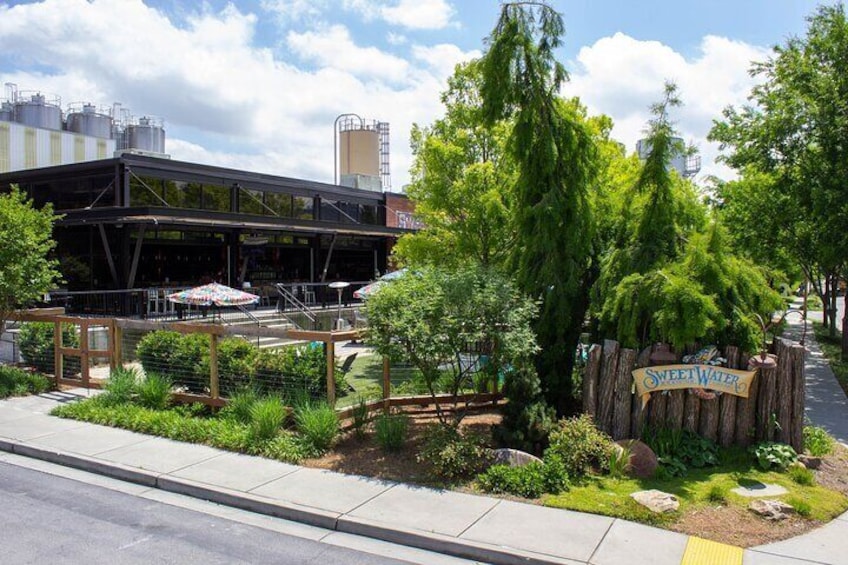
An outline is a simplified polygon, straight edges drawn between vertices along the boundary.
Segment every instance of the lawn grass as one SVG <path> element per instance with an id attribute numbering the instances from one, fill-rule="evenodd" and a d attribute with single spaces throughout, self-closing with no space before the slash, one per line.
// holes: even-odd
<path id="1" fill-rule="evenodd" d="M 848 361 L 842 360 L 841 349 L 841 336 L 838 332 L 835 338 L 830 336 L 826 327 L 822 324 L 818 322 L 813 322 L 813 326 L 816 340 L 821 348 L 840 385 L 848 396 Z"/>
<path id="2" fill-rule="evenodd" d="M 344 408 L 356 404 L 361 396 L 369 400 L 382 397 L 383 361 L 382 356 L 375 354 L 361 355 L 354 360 L 344 379 L 353 390 L 346 395 L 337 399 L 336 408 Z M 392 366 L 390 372 L 393 387 L 413 379 L 419 373 L 416 368 L 402 366 Z"/>
<path id="3" fill-rule="evenodd" d="M 812 509 L 809 518 L 824 522 L 831 520 L 848 509 L 848 498 L 838 492 L 815 485 L 806 486 L 795 483 L 788 473 L 764 472 L 758 469 L 742 450 L 724 457 L 725 461 L 720 466 L 697 469 L 690 468 L 684 477 L 640 479 L 616 479 L 606 476 L 593 476 L 562 494 L 545 496 L 542 502 L 547 506 L 594 513 L 655 525 L 672 522 L 684 512 L 722 503 L 746 508 L 752 499 L 743 497 L 731 492 L 732 489 L 753 481 L 780 485 L 787 489 L 789 493 L 778 498 L 790 502 L 800 500 L 806 502 Z M 680 503 L 680 509 L 675 512 L 657 515 L 638 504 L 629 496 L 632 492 L 655 489 L 675 495 Z"/>

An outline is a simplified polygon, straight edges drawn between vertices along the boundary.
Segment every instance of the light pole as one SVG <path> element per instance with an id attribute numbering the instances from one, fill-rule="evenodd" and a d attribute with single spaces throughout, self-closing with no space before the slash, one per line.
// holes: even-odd
<path id="1" fill-rule="evenodd" d="M 338 296 L 338 315 L 336 323 L 336 330 L 339 330 L 343 329 L 342 324 L 341 310 L 342 296 L 343 290 L 349 286 L 350 286 L 350 282 L 340 281 L 329 283 L 329 287 L 337 290 Z"/>

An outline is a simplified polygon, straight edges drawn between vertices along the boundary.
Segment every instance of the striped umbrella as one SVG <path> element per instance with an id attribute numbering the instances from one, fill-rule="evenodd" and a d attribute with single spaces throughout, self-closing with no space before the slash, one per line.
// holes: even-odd
<path id="1" fill-rule="evenodd" d="M 379 278 L 379 280 L 362 287 L 353 293 L 353 296 L 358 299 L 365 299 L 372 295 L 388 282 L 401 278 L 407 273 L 407 269 L 405 268 L 399 270 L 387 273 Z"/>
<path id="2" fill-rule="evenodd" d="M 257 303 L 259 300 L 259 296 L 216 283 L 212 283 L 205 285 L 174 293 L 167 296 L 168 300 L 175 303 L 186 304 L 198 306 L 240 306 Z"/>

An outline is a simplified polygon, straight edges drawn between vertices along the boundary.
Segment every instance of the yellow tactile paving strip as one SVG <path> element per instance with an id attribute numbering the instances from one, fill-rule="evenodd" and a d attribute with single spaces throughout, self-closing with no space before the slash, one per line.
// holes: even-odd
<path id="1" fill-rule="evenodd" d="M 743 549 L 738 547 L 707 540 L 698 537 L 690 536 L 680 565 L 741 565 L 743 560 Z"/>

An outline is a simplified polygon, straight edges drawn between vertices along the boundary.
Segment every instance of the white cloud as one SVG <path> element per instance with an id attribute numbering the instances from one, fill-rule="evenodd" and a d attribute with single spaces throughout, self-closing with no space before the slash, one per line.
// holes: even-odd
<path id="1" fill-rule="evenodd" d="M 416 30 L 435 30 L 445 28 L 453 24 L 452 19 L 456 12 L 447 0 L 397 0 L 391 3 L 385 1 L 367 0 L 343 0 L 342 4 L 345 9 L 356 12 L 366 21 L 381 19 L 390 24 Z"/>
<path id="2" fill-rule="evenodd" d="M 412 122 L 431 123 L 441 112 L 438 93 L 445 88 L 448 64 L 439 65 L 423 46 L 406 59 L 355 43 L 343 26 L 289 35 L 289 48 L 311 62 L 309 68 L 281 60 L 272 49 L 258 46 L 255 34 L 257 18 L 231 5 L 219 12 L 195 12 L 178 23 L 139 0 L 45 0 L 39 3 L 0 7 L 0 82 L 16 82 L 22 90 L 37 89 L 62 95 L 63 102 L 84 101 L 107 105 L 118 100 L 137 115 L 149 114 L 164 117 L 168 138 L 165 150 L 177 159 L 328 182 L 333 178 L 333 121 L 338 114 L 349 112 L 391 123 L 392 185 L 397 189 L 407 182 L 411 158 L 408 143 Z M 451 63 L 464 55 L 458 48 L 436 46 Z"/>
<path id="3" fill-rule="evenodd" d="M 261 0 L 260 5 L 262 9 L 275 14 L 284 22 L 294 22 L 316 18 L 322 15 L 327 6 L 327 0 Z"/>
<path id="4" fill-rule="evenodd" d="M 393 55 L 385 53 L 374 47 L 360 47 L 355 44 L 346 27 L 339 25 L 334 25 L 325 29 L 300 33 L 291 31 L 287 36 L 287 45 L 302 58 L 316 63 L 322 66 L 331 66 L 345 70 L 357 76 L 383 77 L 396 82 L 406 79 L 409 68 L 407 61 Z"/>
<path id="5" fill-rule="evenodd" d="M 441 29 L 450 25 L 451 19 L 455 12 L 450 4 L 445 0 L 400 0 L 396 5 L 382 7 L 381 12 L 382 17 L 389 23 L 413 29 Z"/>
<path id="6" fill-rule="evenodd" d="M 391 31 L 387 33 L 386 40 L 390 45 L 401 45 L 406 44 L 408 40 L 406 36 Z"/>
<path id="7" fill-rule="evenodd" d="M 626 144 L 628 151 L 633 151 L 637 140 L 643 136 L 643 131 L 649 117 L 649 105 L 661 99 L 664 81 L 671 80 L 678 85 L 683 106 L 672 111 L 678 130 L 687 143 L 694 142 L 701 152 L 703 164 L 702 175 L 715 174 L 726 178 L 733 175 L 728 168 L 712 163 L 718 152 L 717 145 L 707 142 L 706 137 L 714 119 L 719 118 L 723 107 L 742 104 L 754 83 L 748 72 L 752 60 L 762 60 L 769 54 L 764 49 L 721 37 L 707 36 L 701 40 L 699 56 L 689 60 L 669 47 L 655 41 L 640 41 L 619 32 L 580 49 L 569 81 L 562 90 L 568 96 L 578 95 L 592 112 L 610 115 L 615 121 L 614 136 Z"/>
<path id="8" fill-rule="evenodd" d="M 451 44 L 439 44 L 432 46 L 425 46 L 417 45 L 412 47 L 412 53 L 414 58 L 424 62 L 439 76 L 450 76 L 453 72 L 456 64 L 481 56 L 481 52 L 477 50 L 465 52 L 455 45 Z"/>

